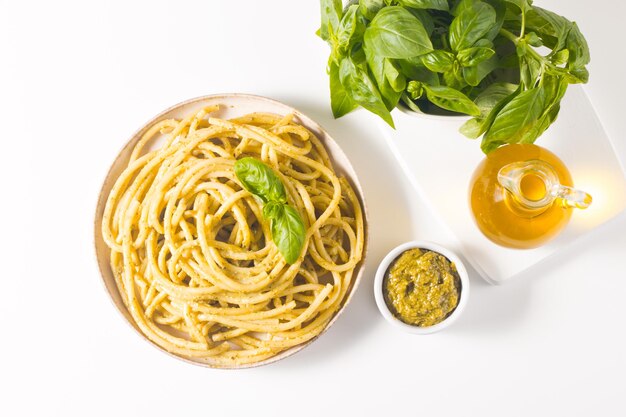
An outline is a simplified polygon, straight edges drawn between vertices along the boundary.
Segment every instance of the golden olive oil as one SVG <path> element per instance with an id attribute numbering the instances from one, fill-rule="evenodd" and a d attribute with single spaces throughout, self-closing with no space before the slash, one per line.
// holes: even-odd
<path id="1" fill-rule="evenodd" d="M 558 186 L 573 187 L 572 176 L 562 161 L 550 151 L 533 144 L 514 144 L 501 147 L 487 155 L 475 170 L 470 184 L 470 202 L 473 215 L 478 227 L 487 238 L 502 246 L 521 249 L 538 247 L 554 237 L 567 225 L 572 213 L 572 207 L 557 197 L 549 198 L 549 193 L 556 192 Z M 510 189 L 503 187 L 501 170 L 505 167 L 522 162 L 521 168 L 516 171 L 517 181 Z M 533 169 L 538 164 L 551 168 L 555 174 L 553 183 L 546 179 L 541 170 Z"/>

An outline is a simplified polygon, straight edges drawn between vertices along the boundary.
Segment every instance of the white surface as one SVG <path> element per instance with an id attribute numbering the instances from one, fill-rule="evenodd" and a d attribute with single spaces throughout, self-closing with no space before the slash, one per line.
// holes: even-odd
<path id="1" fill-rule="evenodd" d="M 611 220 L 626 209 L 626 178 L 622 167 L 588 97 L 580 86 L 571 86 L 562 102 L 562 110 L 558 119 L 544 134 L 537 143 L 553 152 L 565 163 L 573 177 L 575 186 L 593 196 L 593 202 L 587 210 L 574 210 L 570 223 L 557 238 L 538 248 L 526 250 L 509 249 L 493 243 L 482 234 L 472 218 L 470 203 L 468 196 L 473 172 L 485 156 L 480 149 L 479 140 L 468 140 L 459 133 L 459 129 L 466 119 L 458 117 L 445 119 L 412 115 L 398 110 L 394 111 L 395 131 L 380 119 L 376 122 L 397 160 L 418 194 L 431 209 L 433 216 L 437 216 L 450 228 L 456 239 L 445 243 L 460 252 L 482 277 L 491 283 L 498 284 L 505 282 L 562 250 L 597 227 Z"/>
<path id="2" fill-rule="evenodd" d="M 371 282 L 378 262 L 397 244 L 417 238 L 445 242 L 447 230 L 430 217 L 401 173 L 369 114 L 359 111 L 335 122 L 330 114 L 325 69 L 328 48 L 314 36 L 318 18 L 318 2 L 266 1 L 198 2 L 0 2 L 0 113 L 3 123 L 0 173 L 2 234 L 0 256 L 3 301 L 0 305 L 0 416 L 269 415 L 383 415 L 374 413 L 450 416 L 623 416 L 626 412 L 623 400 L 626 367 L 625 280 L 626 218 L 621 216 L 521 278 L 499 287 L 489 286 L 471 271 L 472 294 L 463 317 L 445 332 L 422 337 L 405 334 L 389 326 L 376 309 Z M 178 362 L 147 345 L 122 321 L 104 292 L 93 261 L 90 229 L 96 196 L 108 164 L 135 129 L 157 112 L 186 98 L 216 92 L 246 92 L 270 96 L 300 109 L 326 127 L 351 159 L 363 185 L 370 210 L 371 251 L 365 277 L 349 308 L 328 333 L 299 354 L 268 367 L 242 371 L 209 370 Z M 626 156 L 623 129 L 623 69 L 625 64 L 617 34 L 626 6 L 614 0 L 596 2 L 537 0 L 540 5 L 558 9 L 578 22 L 590 41 L 593 58 L 589 93 L 623 160 Z"/>

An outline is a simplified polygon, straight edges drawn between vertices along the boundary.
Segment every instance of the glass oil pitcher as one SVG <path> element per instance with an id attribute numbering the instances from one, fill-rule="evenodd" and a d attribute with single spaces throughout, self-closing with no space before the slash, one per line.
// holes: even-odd
<path id="1" fill-rule="evenodd" d="M 490 153 L 476 168 L 470 184 L 470 202 L 473 216 L 481 232 L 493 242 L 506 247 L 525 249 L 539 247 L 560 233 L 569 221 L 574 208 L 587 208 L 591 203 L 592 198 L 589 194 L 573 188 L 573 182 L 569 171 L 560 159 L 550 151 L 533 144 L 514 144 L 501 147 Z"/>

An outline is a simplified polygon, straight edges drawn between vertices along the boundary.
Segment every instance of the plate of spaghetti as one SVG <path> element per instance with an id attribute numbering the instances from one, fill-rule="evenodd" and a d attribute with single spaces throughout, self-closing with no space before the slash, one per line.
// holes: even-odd
<path id="1" fill-rule="evenodd" d="M 94 226 L 96 257 L 105 287 L 118 310 L 141 336 L 163 351 L 188 362 L 214 368 L 246 368 L 270 363 L 291 355 L 311 343 L 333 324 L 350 300 L 362 276 L 367 246 L 367 217 L 362 190 L 350 162 L 334 140 L 314 121 L 291 107 L 267 98 L 240 94 L 203 96 L 174 106 L 157 115 L 132 136 L 113 163 L 105 179 L 97 206 Z"/>

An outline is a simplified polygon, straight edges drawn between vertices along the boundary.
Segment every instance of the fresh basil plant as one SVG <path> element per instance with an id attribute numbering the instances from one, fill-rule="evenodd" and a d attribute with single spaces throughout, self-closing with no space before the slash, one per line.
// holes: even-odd
<path id="1" fill-rule="evenodd" d="M 271 168 L 257 159 L 250 157 L 245 157 L 236 161 L 234 168 L 235 173 L 243 188 L 258 198 L 264 203 L 263 210 L 263 216 L 271 222 L 270 227 L 272 239 L 287 263 L 292 264 L 296 262 L 300 255 L 305 242 L 306 230 L 303 220 L 297 211 L 287 204 L 287 195 L 281 180 Z"/>
<path id="2" fill-rule="evenodd" d="M 419 112 L 466 114 L 474 117 L 462 126 L 461 132 L 469 138 L 482 137 L 481 147 L 485 154 L 507 143 L 532 143 L 555 121 L 560 109 L 560 104 L 569 84 L 586 83 L 589 75 L 586 66 L 590 61 L 588 45 L 576 24 L 559 15 L 536 6 L 528 0 L 352 0 L 344 8 L 341 0 L 320 0 L 322 18 L 318 35 L 330 45 L 331 51 L 328 63 L 332 112 L 337 119 L 360 106 L 378 115 L 390 125 L 394 126 L 390 111 L 400 104 Z"/>

